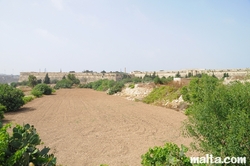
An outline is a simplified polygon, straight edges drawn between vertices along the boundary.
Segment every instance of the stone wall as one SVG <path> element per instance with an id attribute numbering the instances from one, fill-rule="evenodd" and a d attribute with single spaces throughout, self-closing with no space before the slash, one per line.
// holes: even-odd
<path id="1" fill-rule="evenodd" d="M 188 70 L 170 71 L 163 71 L 163 70 L 155 72 L 156 73 L 159 77 L 163 77 L 163 76 L 167 77 L 172 76 L 170 77 L 175 77 L 175 76 L 179 71 L 179 73 L 181 76 L 182 77 L 188 76 L 189 72 L 190 73 L 193 75 L 205 73 L 203 74 L 213 75 L 213 73 L 216 77 L 221 78 L 223 77 L 224 73 L 228 73 L 230 77 L 244 77 L 248 75 L 246 74 L 250 74 L 248 69 L 224 69 L 220 70 L 202 69 L 190 69 L 192 70 Z M 137 77 L 144 77 L 146 73 L 147 74 L 149 75 L 150 74 L 152 75 L 154 72 L 147 72 L 135 71 L 130 74 L 132 74 Z"/>
<path id="2" fill-rule="evenodd" d="M 115 81 L 122 79 L 122 75 L 117 73 L 104 73 L 106 74 L 98 73 L 94 73 L 96 72 L 91 73 L 87 73 L 77 72 L 75 73 L 61 72 L 22 72 L 20 73 L 19 82 L 25 81 L 29 81 L 28 80 L 29 75 L 33 75 L 38 79 L 44 80 L 46 73 L 48 73 L 50 80 L 60 80 L 64 77 L 62 76 L 66 76 L 69 74 L 73 74 L 79 79 L 81 83 L 86 83 L 96 81 L 102 79 L 116 80 Z"/>

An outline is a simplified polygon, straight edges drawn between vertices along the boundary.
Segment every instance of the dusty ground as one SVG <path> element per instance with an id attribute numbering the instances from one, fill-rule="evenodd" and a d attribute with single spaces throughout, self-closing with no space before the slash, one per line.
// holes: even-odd
<path id="1" fill-rule="evenodd" d="M 103 92 L 99 92 L 88 89 L 66 89 L 64 90 L 58 90 L 56 94 L 36 99 L 27 104 L 19 112 L 5 114 L 5 122 L 16 122 L 20 124 L 27 123 L 34 125 L 38 132 L 45 146 L 49 146 L 56 156 L 59 164 L 71 166 L 98 166 L 101 164 L 108 164 L 111 166 L 139 166 L 141 161 L 141 155 L 147 152 L 149 147 L 160 146 L 168 141 L 179 144 L 189 145 L 190 139 L 183 138 L 180 133 L 181 122 L 186 118 L 184 114 L 170 109 L 149 105 L 139 102 L 130 101 L 118 96 L 111 96 L 107 95 Z"/>

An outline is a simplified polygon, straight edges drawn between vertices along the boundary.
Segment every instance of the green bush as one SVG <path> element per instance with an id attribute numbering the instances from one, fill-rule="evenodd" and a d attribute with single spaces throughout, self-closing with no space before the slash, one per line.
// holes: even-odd
<path id="1" fill-rule="evenodd" d="M 73 84 L 78 84 L 76 85 L 80 84 L 80 80 L 76 78 L 74 74 L 68 74 L 67 77 L 68 80 L 72 81 Z"/>
<path id="2" fill-rule="evenodd" d="M 18 83 L 17 82 L 13 82 L 9 85 L 15 88 L 17 87 Z"/>
<path id="3" fill-rule="evenodd" d="M 167 143 L 162 147 L 158 147 L 150 148 L 147 153 L 141 156 L 142 159 L 141 164 L 144 166 L 192 166 L 191 162 L 190 164 L 190 159 L 184 154 L 189 150 L 183 145 L 182 144 L 180 149 L 176 144 L 172 143 Z"/>
<path id="4" fill-rule="evenodd" d="M 59 81 L 56 79 L 52 80 L 50 82 L 51 84 L 55 84 Z"/>
<path id="5" fill-rule="evenodd" d="M 6 107 L 0 104 L 0 124 L 1 122 L 1 121 L 4 117 L 4 112 L 6 112 Z M 1 128 L 1 123 L 0 126 Z"/>
<path id="6" fill-rule="evenodd" d="M 33 100 L 35 98 L 32 96 L 25 96 L 24 95 L 23 100 L 25 104 Z M 35 95 L 34 94 L 34 96 L 35 96 Z"/>
<path id="7" fill-rule="evenodd" d="M 41 97 L 43 94 L 41 91 L 33 89 L 31 92 L 31 94 L 35 96 L 36 97 Z"/>
<path id="8" fill-rule="evenodd" d="M 54 88 L 56 89 L 65 88 L 71 88 L 73 84 L 73 82 L 67 79 L 63 79 L 59 81 L 58 81 L 55 86 Z"/>
<path id="9" fill-rule="evenodd" d="M 220 83 L 218 79 L 214 77 L 203 74 L 201 77 L 201 78 L 196 77 L 191 80 L 189 85 L 188 86 L 184 86 L 181 91 L 184 100 L 191 103 L 203 102 L 205 100 L 210 98 L 210 95 Z"/>
<path id="10" fill-rule="evenodd" d="M 0 165 L 3 166 L 26 166 L 30 164 L 31 163 L 36 166 L 55 166 L 56 164 L 56 159 L 53 154 L 48 154 L 48 153 L 50 149 L 51 148 L 45 147 L 41 150 L 40 150 L 36 147 L 41 144 L 41 140 L 34 127 L 28 124 L 22 125 L 24 126 L 17 125 L 11 130 L 14 132 L 8 133 L 8 128 L 12 128 L 11 127 L 10 123 L 1 128 L 0 129 Z"/>
<path id="11" fill-rule="evenodd" d="M 12 111 L 16 111 L 18 109 L 25 104 L 22 98 L 24 97 L 24 93 L 19 89 L 12 87 L 7 84 L 0 84 L 0 104 L 1 104 L 6 107 L 6 112 Z"/>
<path id="12" fill-rule="evenodd" d="M 50 87 L 46 84 L 39 84 L 35 86 L 32 90 L 31 94 L 37 97 L 39 97 L 43 95 L 43 94 L 46 95 L 50 95 L 52 92 L 52 88 Z"/>
<path id="13" fill-rule="evenodd" d="M 226 85 L 224 85 L 213 78 L 209 76 L 202 76 L 200 80 L 196 78 L 191 81 L 189 86 L 186 87 L 184 91 L 187 99 L 193 103 L 188 109 L 188 121 L 185 122 L 185 134 L 194 138 L 195 142 L 193 143 L 193 147 L 198 150 L 211 154 L 214 156 L 219 156 L 223 158 L 227 156 L 241 156 L 247 158 L 247 163 L 250 162 L 250 124 L 250 83 L 244 83 L 236 82 Z"/>
<path id="14" fill-rule="evenodd" d="M 156 76 L 153 81 L 154 81 L 155 84 L 163 84 L 162 80 L 157 76 Z"/>
<path id="15" fill-rule="evenodd" d="M 108 94 L 110 95 L 114 94 L 118 92 L 121 92 L 123 87 L 124 87 L 124 84 L 121 82 L 116 82 L 116 84 L 109 89 Z"/>
<path id="16" fill-rule="evenodd" d="M 171 82 L 172 80 L 173 82 L 173 77 L 170 77 L 170 75 L 167 79 L 164 75 L 161 79 L 162 84 L 167 84 Z"/>
<path id="17" fill-rule="evenodd" d="M 136 84 L 132 83 L 131 84 L 130 83 L 128 87 L 132 89 L 136 86 L 134 85 Z"/>

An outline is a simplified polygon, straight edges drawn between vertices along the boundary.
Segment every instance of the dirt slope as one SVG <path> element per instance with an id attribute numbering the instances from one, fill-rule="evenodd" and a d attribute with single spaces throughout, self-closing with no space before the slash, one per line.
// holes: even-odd
<path id="1" fill-rule="evenodd" d="M 45 145 L 50 147 L 57 157 L 58 164 L 73 166 L 95 166 L 106 163 L 112 166 L 136 166 L 140 165 L 141 157 L 150 147 L 163 145 L 167 141 L 174 142 L 178 144 L 189 145 L 190 140 L 180 136 L 180 132 L 181 122 L 186 118 L 182 113 L 169 109 L 158 107 L 137 102 L 130 101 L 118 96 L 109 96 L 104 93 L 86 89 L 68 89 L 63 90 L 58 90 L 55 95 L 47 96 L 37 99 L 27 104 L 19 111 L 15 113 L 9 113 L 5 115 L 5 122 L 16 122 L 20 124 L 27 123 L 34 125 Z"/>

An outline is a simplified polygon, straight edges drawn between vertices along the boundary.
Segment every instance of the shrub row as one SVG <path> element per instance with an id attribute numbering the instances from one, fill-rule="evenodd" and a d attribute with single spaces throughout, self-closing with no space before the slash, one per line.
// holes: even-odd
<path id="1" fill-rule="evenodd" d="M 108 89 L 108 94 L 112 95 L 113 94 L 118 92 L 121 91 L 124 86 L 124 83 L 120 81 L 117 82 L 113 80 L 103 79 L 104 80 L 100 80 L 86 84 L 82 86 L 79 87 L 94 89 L 94 90 L 103 91 L 107 91 Z"/>

